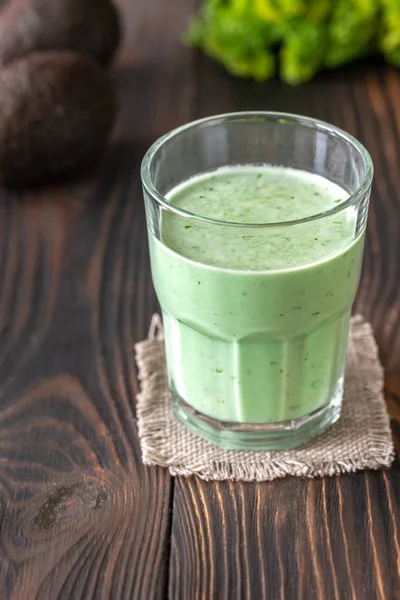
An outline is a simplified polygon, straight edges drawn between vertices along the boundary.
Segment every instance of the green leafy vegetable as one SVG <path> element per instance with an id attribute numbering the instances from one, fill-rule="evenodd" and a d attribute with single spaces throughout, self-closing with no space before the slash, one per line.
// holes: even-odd
<path id="1" fill-rule="evenodd" d="M 390 63 L 400 66 L 400 0 L 205 0 L 200 12 L 193 21 L 186 35 L 186 42 L 201 48 L 211 57 L 221 62 L 231 74 L 262 81 L 268 79 L 278 71 L 282 79 L 291 84 L 296 84 L 309 80 L 322 68 L 332 68 L 363 56 L 380 51 Z"/>
<path id="2" fill-rule="evenodd" d="M 380 0 L 383 7 L 382 29 L 379 41 L 379 47 L 388 61 L 400 67 L 400 2 L 397 0 Z"/>

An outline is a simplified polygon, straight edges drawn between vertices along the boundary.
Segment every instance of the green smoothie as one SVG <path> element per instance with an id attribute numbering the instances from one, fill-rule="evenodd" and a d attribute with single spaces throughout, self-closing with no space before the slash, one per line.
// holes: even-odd
<path id="1" fill-rule="evenodd" d="M 161 241 L 150 235 L 150 250 L 153 278 L 164 319 L 169 377 L 172 390 L 195 410 L 220 421 L 261 424 L 295 420 L 311 413 L 342 394 L 350 312 L 358 284 L 363 250 L 363 234 L 356 235 L 356 211 L 353 205 L 329 217 L 293 224 L 287 222 L 310 217 L 338 206 L 349 197 L 339 186 L 317 175 L 303 171 L 280 167 L 250 165 L 224 168 L 191 179 L 172 190 L 168 196 L 169 202 L 186 211 L 222 222 L 208 223 L 163 210 L 160 226 Z M 280 224 L 265 228 L 256 224 Z M 222 221 L 234 222 L 235 226 L 226 226 Z"/>

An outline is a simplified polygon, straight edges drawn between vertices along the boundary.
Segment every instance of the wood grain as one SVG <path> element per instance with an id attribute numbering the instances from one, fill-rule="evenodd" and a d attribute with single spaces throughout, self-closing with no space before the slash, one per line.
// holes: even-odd
<path id="1" fill-rule="evenodd" d="M 196 478 L 178 481 L 176 485 L 171 560 L 170 597 L 175 598 L 212 598 L 309 599 L 382 598 L 399 599 L 399 527 L 398 520 L 400 500 L 397 471 L 370 473 L 305 481 L 298 479 L 285 479 L 273 483 L 255 484 L 220 482 L 206 483 Z"/>
<path id="2" fill-rule="evenodd" d="M 198 479 L 178 479 L 175 485 L 169 587 L 171 598 L 195 598 L 289 600 L 351 600 L 399 599 L 400 594 L 400 471 L 397 463 L 391 470 L 314 480 L 288 479 L 271 483 L 255 484 L 204 482 Z M 374 161 L 376 173 L 371 205 L 363 275 L 355 307 L 373 323 L 385 367 L 388 405 L 393 418 L 396 447 L 400 451 L 400 205 L 400 72 L 380 64 L 357 64 L 333 73 L 322 74 L 309 84 L 292 89 L 275 81 L 262 85 L 230 79 L 219 67 L 197 55 L 195 63 L 197 98 L 194 117 L 236 110 L 264 109 L 301 113 L 328 121 L 347 130 L 366 144 Z"/>
<path id="3" fill-rule="evenodd" d="M 187 96 L 190 92 L 190 56 L 181 50 L 180 34 L 191 10 L 191 3 L 179 4 L 180 13 L 155 0 L 121 1 L 125 27 L 125 42 L 114 74 L 120 94 L 121 110 L 112 145 L 99 170 L 69 183 L 18 194 L 2 189 L 0 200 L 0 597 L 21 600 L 113 598 L 121 599 L 165 597 L 167 581 L 169 511 L 172 489 L 167 471 L 141 465 L 134 413 L 134 401 L 137 389 L 133 363 L 133 343 L 146 335 L 155 300 L 149 276 L 144 214 L 140 189 L 139 166 L 145 150 L 163 131 L 187 120 Z"/>

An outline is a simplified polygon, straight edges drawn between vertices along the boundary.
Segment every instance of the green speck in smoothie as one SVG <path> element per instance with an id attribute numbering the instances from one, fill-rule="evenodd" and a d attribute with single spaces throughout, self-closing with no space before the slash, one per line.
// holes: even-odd
<path id="1" fill-rule="evenodd" d="M 223 370 L 221 369 L 217 369 L 219 368 L 215 369 L 215 372 L 218 374 L 222 374 L 223 372 Z"/>
<path id="2" fill-rule="evenodd" d="M 321 313 L 318 311 L 313 313 L 312 312 L 312 316 L 317 316 Z"/>
<path id="3" fill-rule="evenodd" d="M 191 228 L 193 226 L 189 225 L 185 225 L 184 228 L 187 229 Z"/>
<path id="4" fill-rule="evenodd" d="M 201 285 L 201 282 L 199 281 L 196 282 L 198 283 L 196 284 Z"/>

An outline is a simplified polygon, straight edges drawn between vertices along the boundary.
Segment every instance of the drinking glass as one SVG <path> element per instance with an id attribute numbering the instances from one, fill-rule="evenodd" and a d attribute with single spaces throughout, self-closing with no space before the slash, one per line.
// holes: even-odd
<path id="1" fill-rule="evenodd" d="M 214 116 L 187 124 L 165 135 L 150 148 L 141 164 L 153 281 L 163 317 L 167 366 L 174 415 L 181 423 L 212 443 L 227 449 L 288 449 L 303 443 L 335 422 L 340 417 L 351 309 L 359 282 L 373 168 L 369 153 L 354 137 L 327 123 L 302 116 L 268 112 L 247 112 Z M 217 220 L 211 215 L 199 216 L 173 204 L 170 194 L 175 187 L 191 178 L 228 166 L 265 164 L 298 169 L 319 175 L 343 188 L 350 196 L 329 210 L 309 217 L 285 222 L 248 224 Z M 245 250 L 248 238 L 261 245 L 266 241 L 291 245 L 293 261 L 289 267 L 246 270 L 237 265 L 235 257 Z M 212 248 L 199 248 L 199 261 L 190 259 L 169 241 L 169 231 L 179 229 L 184 236 L 192 228 L 198 237 L 205 233 L 223 247 L 230 247 L 235 239 L 235 253 L 220 266 L 211 260 Z M 330 250 L 324 255 L 322 234 L 320 258 L 314 262 L 302 252 L 302 240 L 335 226 L 339 219 L 351 224 L 351 240 L 339 241 L 334 253 Z"/>

